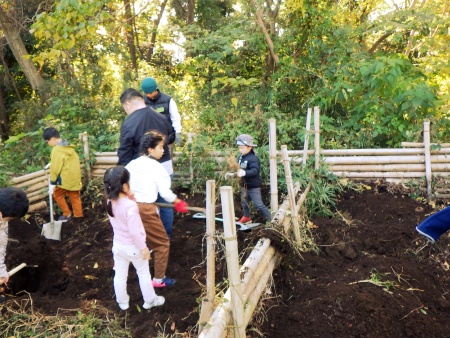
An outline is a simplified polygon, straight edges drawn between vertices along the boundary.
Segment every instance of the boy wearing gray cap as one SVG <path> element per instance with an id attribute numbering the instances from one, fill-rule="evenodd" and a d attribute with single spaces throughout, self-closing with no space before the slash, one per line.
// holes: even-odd
<path id="1" fill-rule="evenodd" d="M 251 223 L 250 210 L 249 205 L 251 200 L 255 206 L 263 215 L 265 222 L 271 222 L 271 215 L 268 209 L 263 203 L 261 195 L 261 189 L 262 181 L 260 175 L 260 161 L 252 148 L 256 146 L 252 136 L 245 134 L 241 134 L 236 139 L 236 144 L 238 147 L 240 154 L 238 161 L 240 168 L 237 173 L 237 177 L 241 177 L 241 202 L 243 215 L 238 222 L 243 223 Z"/>

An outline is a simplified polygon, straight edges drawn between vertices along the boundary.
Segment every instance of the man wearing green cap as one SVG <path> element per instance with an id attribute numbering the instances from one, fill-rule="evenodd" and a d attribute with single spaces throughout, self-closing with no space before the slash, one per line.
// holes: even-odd
<path id="1" fill-rule="evenodd" d="M 153 77 L 148 77 L 143 80 L 141 84 L 141 88 L 144 93 L 145 104 L 160 113 L 167 117 L 174 129 L 176 136 L 175 143 L 178 144 L 181 142 L 181 117 L 178 110 L 176 103 L 173 98 L 166 94 L 161 92 L 158 88 L 157 82 Z"/>

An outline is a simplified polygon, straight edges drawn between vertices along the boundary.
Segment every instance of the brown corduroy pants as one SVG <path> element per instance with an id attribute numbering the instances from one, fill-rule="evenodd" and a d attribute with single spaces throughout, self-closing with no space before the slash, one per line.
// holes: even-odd
<path id="1" fill-rule="evenodd" d="M 83 217 L 82 204 L 81 205 L 80 191 L 69 191 L 57 186 L 54 191 L 54 198 L 56 202 L 62 211 L 64 216 L 66 217 L 72 214 L 72 213 L 66 201 L 65 197 L 67 195 L 69 199 L 72 206 L 73 212 L 73 217 Z"/>
<path id="2" fill-rule="evenodd" d="M 146 232 L 147 243 L 154 253 L 154 277 L 158 279 L 164 278 L 168 263 L 170 246 L 170 241 L 160 218 L 158 209 L 156 205 L 151 203 L 138 203 L 139 212 Z"/>

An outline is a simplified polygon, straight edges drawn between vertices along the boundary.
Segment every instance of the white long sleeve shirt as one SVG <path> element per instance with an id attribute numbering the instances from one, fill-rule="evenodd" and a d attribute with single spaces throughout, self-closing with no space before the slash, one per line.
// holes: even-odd
<path id="1" fill-rule="evenodd" d="M 169 112 L 172 123 L 172 125 L 176 133 L 181 133 L 182 128 L 181 121 L 181 117 L 179 113 L 178 108 L 175 101 L 172 98 L 169 103 Z"/>
<path id="2" fill-rule="evenodd" d="M 8 275 L 7 269 L 5 264 L 6 250 L 8 239 L 8 222 L 4 221 L 0 221 L 0 278 L 4 278 L 9 276 Z"/>
<path id="3" fill-rule="evenodd" d="M 171 180 L 169 174 L 162 164 L 146 156 L 140 156 L 140 157 L 132 161 L 125 167 L 130 173 L 130 188 L 134 195 L 137 202 L 144 203 L 154 203 L 158 196 L 158 192 L 167 202 L 173 202 L 178 197 L 171 191 Z"/>

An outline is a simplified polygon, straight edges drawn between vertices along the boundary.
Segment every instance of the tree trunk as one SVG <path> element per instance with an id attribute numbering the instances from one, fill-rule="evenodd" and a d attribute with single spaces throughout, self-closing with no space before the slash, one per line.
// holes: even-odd
<path id="1" fill-rule="evenodd" d="M 3 94 L 1 86 L 0 87 L 0 135 L 2 140 L 7 140 L 8 138 L 8 118 L 5 105 L 4 106 Z"/>
<path id="2" fill-rule="evenodd" d="M 129 0 L 124 0 L 125 13 L 126 23 L 126 27 L 125 32 L 127 44 L 129 51 L 131 59 L 132 64 L 132 68 L 136 71 L 137 71 L 137 63 L 136 48 L 134 40 L 134 28 L 133 30 L 134 24 L 134 15 L 132 12 L 130 2 Z"/>
<path id="3" fill-rule="evenodd" d="M 153 23 L 153 27 L 150 39 L 150 44 L 146 57 L 146 62 L 150 62 L 153 56 L 156 40 L 157 34 L 157 30 L 159 26 L 161 20 L 168 0 L 163 0 L 163 1 L 160 6 L 160 11 L 157 18 L 155 19 Z"/>
<path id="4" fill-rule="evenodd" d="M 20 67 L 33 89 L 41 98 L 45 100 L 45 81 L 38 72 L 37 68 L 29 57 L 29 55 L 20 36 L 20 30 L 8 16 L 0 5 L 0 26 L 13 53 Z"/>

